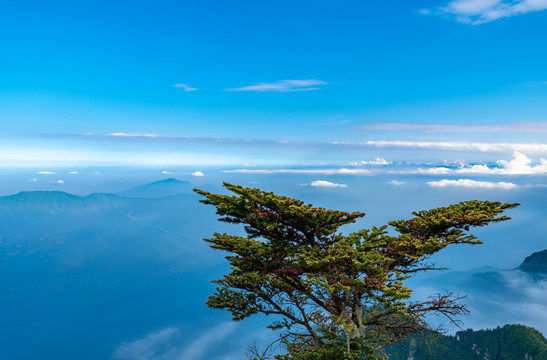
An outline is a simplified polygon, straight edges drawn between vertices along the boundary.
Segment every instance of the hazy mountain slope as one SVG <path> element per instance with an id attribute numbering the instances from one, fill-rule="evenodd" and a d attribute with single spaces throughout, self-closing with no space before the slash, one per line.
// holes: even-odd
<path id="1" fill-rule="evenodd" d="M 111 194 L 94 194 L 83 197 L 60 192 L 28 192 L 0 198 L 0 274 L 0 307 L 4 309 L 0 331 L 0 359 L 108 359 L 118 344 L 167 325 L 180 324 L 210 316 L 204 303 L 213 286 L 209 280 L 219 277 L 222 272 L 222 254 L 211 253 L 202 238 L 205 229 L 217 223 L 211 208 L 197 205 L 198 196 L 186 194 L 164 197 L 160 199 L 129 198 Z"/>
<path id="2" fill-rule="evenodd" d="M 495 327 L 510 323 L 519 323 L 533 327 L 546 334 L 547 330 L 547 273 L 545 269 L 547 262 L 547 250 L 534 253 L 526 258 L 519 267 L 507 270 L 478 269 L 465 272 L 451 272 L 432 278 L 413 283 L 411 287 L 418 293 L 423 289 L 422 293 L 444 292 L 448 291 L 463 294 L 468 297 L 464 300 L 471 312 L 470 316 L 460 318 L 466 327 Z M 439 322 L 439 318 L 432 318 L 433 322 Z"/>

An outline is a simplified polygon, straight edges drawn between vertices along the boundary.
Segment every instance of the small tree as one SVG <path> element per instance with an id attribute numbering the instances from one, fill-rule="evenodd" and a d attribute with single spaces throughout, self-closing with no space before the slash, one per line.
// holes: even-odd
<path id="1" fill-rule="evenodd" d="M 476 200 L 414 213 L 415 218 L 388 222 L 399 235 L 389 235 L 386 226 L 364 229 L 346 236 L 336 232 L 340 226 L 354 222 L 366 214 L 359 212 L 350 213 L 314 207 L 298 200 L 255 189 L 223 183 L 225 187 L 236 195 L 222 195 L 194 190 L 205 197 L 202 203 L 214 205 L 221 221 L 245 225 L 246 237 L 215 233 L 212 238 L 206 240 L 212 248 L 227 251 L 232 272 L 213 282 L 219 286 L 206 303 L 209 307 L 229 310 L 236 321 L 258 313 L 281 316 L 268 327 L 280 331 L 280 339 L 286 350 L 286 355 L 276 355 L 276 359 L 380 359 L 386 357 L 382 350 L 385 345 L 403 339 L 410 334 L 437 331 L 424 322 L 427 314 L 445 315 L 451 322 L 457 322 L 455 316 L 465 314 L 468 310 L 458 301 L 462 298 L 449 293 L 433 295 L 426 301 L 410 301 L 412 290 L 404 286 L 403 281 L 418 272 L 439 269 L 426 261 L 431 255 L 452 244 L 480 244 L 476 237 L 468 233 L 471 227 L 511 219 L 500 215 L 504 210 L 519 205 Z"/>

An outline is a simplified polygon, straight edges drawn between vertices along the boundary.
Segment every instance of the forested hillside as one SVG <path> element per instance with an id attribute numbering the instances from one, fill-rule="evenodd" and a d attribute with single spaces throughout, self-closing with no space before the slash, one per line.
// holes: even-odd
<path id="1" fill-rule="evenodd" d="M 495 329 L 475 331 L 471 330 L 461 331 L 454 336 L 443 336 L 435 340 L 430 340 L 426 343 L 420 336 L 414 336 L 407 339 L 400 345 L 391 345 L 387 350 L 390 360 L 494 360 L 547 360 L 547 341 L 540 332 L 532 328 L 520 325 L 506 325 Z"/>

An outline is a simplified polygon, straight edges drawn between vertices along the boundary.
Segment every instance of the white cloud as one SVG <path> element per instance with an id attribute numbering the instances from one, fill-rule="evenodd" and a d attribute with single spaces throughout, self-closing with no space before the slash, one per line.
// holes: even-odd
<path id="1" fill-rule="evenodd" d="M 64 181 L 62 180 L 57 180 L 56 182 L 59 184 L 64 184 Z"/>
<path id="2" fill-rule="evenodd" d="M 173 174 L 173 172 L 165 171 L 166 170 L 162 171 L 162 174 Z"/>
<path id="3" fill-rule="evenodd" d="M 427 184 L 433 187 L 442 187 L 440 188 L 449 187 L 455 187 L 476 188 L 499 189 L 513 189 L 517 187 L 517 185 L 513 183 L 503 182 L 494 182 L 476 181 L 468 179 L 464 179 L 454 180 L 442 179 L 444 180 L 427 182 Z"/>
<path id="4" fill-rule="evenodd" d="M 48 175 L 55 174 L 55 172 L 47 171 L 40 171 L 36 173 L 39 174 L 46 174 Z"/>
<path id="5" fill-rule="evenodd" d="M 204 173 L 200 171 L 197 171 L 190 174 L 193 176 L 200 177 L 204 176 Z"/>
<path id="6" fill-rule="evenodd" d="M 438 9 L 443 13 L 455 15 L 457 21 L 464 23 L 475 25 L 493 21 L 501 18 L 514 16 L 536 11 L 547 10 L 547 0 L 458 0 L 452 0 L 446 6 Z"/>
<path id="7" fill-rule="evenodd" d="M 414 148 L 425 149 L 433 149 L 455 151 L 469 151 L 492 152 L 512 152 L 517 151 L 528 154 L 547 154 L 547 144 L 543 143 L 510 143 L 506 142 L 500 143 L 478 142 L 437 141 L 368 141 L 363 144 L 370 146 L 379 147 Z"/>
<path id="8" fill-rule="evenodd" d="M 480 132 L 508 132 L 531 133 L 547 133 L 547 121 L 538 121 L 534 122 L 506 122 L 487 124 L 455 124 L 433 123 L 414 123 L 392 122 L 373 123 L 354 127 L 357 129 L 364 130 L 393 131 L 420 131 L 428 133 L 456 133 L 460 132 L 464 133 L 471 132 L 475 133 Z"/>
<path id="9" fill-rule="evenodd" d="M 366 161 L 357 162 L 353 162 L 349 165 L 354 166 L 361 166 L 369 164 L 370 165 L 390 165 L 394 163 L 391 161 L 389 162 L 382 158 L 381 158 L 378 157 L 373 160 L 368 162 Z"/>
<path id="10" fill-rule="evenodd" d="M 316 187 L 340 187 L 344 188 L 348 186 L 345 184 L 340 184 L 322 180 L 311 181 L 310 185 Z"/>
<path id="11" fill-rule="evenodd" d="M 186 84 L 178 83 L 179 84 L 174 84 L 173 87 L 180 88 L 187 92 L 194 91 L 196 91 L 200 89 L 198 88 L 190 87 L 190 86 Z"/>
<path id="12" fill-rule="evenodd" d="M 388 183 L 392 185 L 398 186 L 403 185 L 408 183 L 406 182 L 395 180 L 393 180 Z"/>
<path id="13" fill-rule="evenodd" d="M 329 83 L 320 80 L 310 79 L 306 80 L 282 80 L 272 83 L 257 83 L 253 85 L 236 88 L 229 88 L 224 91 L 244 91 L 267 92 L 280 92 L 303 91 L 318 90 L 321 88 L 317 85 L 325 85 Z"/>
<path id="14" fill-rule="evenodd" d="M 67 173 L 69 174 L 78 174 L 78 171 L 71 171 L 69 172 Z"/>
<path id="15" fill-rule="evenodd" d="M 286 169 L 264 170 L 241 169 L 233 170 L 226 170 L 223 172 L 232 173 L 238 173 L 261 174 L 277 174 L 281 173 L 290 174 L 312 174 L 333 175 L 337 174 L 352 175 L 372 175 L 371 171 L 363 169 L 352 169 L 342 168 L 340 169 Z"/>
<path id="16" fill-rule="evenodd" d="M 459 168 L 455 169 L 447 167 L 440 167 L 425 169 L 420 168 L 414 171 L 405 171 L 400 173 L 414 174 L 437 175 L 464 174 L 487 175 L 547 175 L 547 160 L 543 158 L 540 159 L 540 163 L 534 166 L 531 166 L 531 159 L 524 154 L 517 151 L 513 152 L 513 159 L 509 161 L 503 160 L 498 160 L 499 167 L 488 167 L 487 165 L 483 164 L 467 166 L 465 164 L 461 164 Z"/>
<path id="17" fill-rule="evenodd" d="M 132 342 L 124 343 L 118 345 L 110 358 L 114 360 L 180 360 L 185 359 L 200 360 L 204 360 L 208 349 L 217 344 L 235 330 L 236 323 L 231 322 L 220 324 L 212 328 L 204 334 L 186 346 L 182 344 L 186 340 L 186 336 L 179 331 L 181 330 L 174 328 L 168 328 L 148 334 L 143 338 Z"/>
<path id="18" fill-rule="evenodd" d="M 37 182 L 37 178 L 32 178 L 34 179 L 28 180 L 31 182 Z"/>
<path id="19" fill-rule="evenodd" d="M 369 164 L 376 165 L 391 165 L 392 163 L 391 161 L 389 162 L 382 158 L 377 157 L 375 160 L 369 162 Z"/>
<path id="20" fill-rule="evenodd" d="M 502 168 L 500 169 L 491 169 L 491 171 L 496 171 L 503 174 L 536 174 L 540 175 L 547 174 L 547 160 L 543 158 L 540 159 L 540 164 L 534 166 L 530 166 L 531 160 L 525 155 L 519 152 L 515 151 L 513 155 L 513 160 L 510 161 L 500 160 L 498 162 Z"/>

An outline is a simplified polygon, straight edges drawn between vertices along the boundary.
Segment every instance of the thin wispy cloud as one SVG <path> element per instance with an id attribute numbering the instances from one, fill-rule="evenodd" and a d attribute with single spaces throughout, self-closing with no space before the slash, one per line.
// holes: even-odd
<path id="1" fill-rule="evenodd" d="M 428 186 L 441 188 L 450 187 L 476 188 L 488 189 L 512 189 L 517 188 L 516 184 L 508 182 L 496 182 L 478 181 L 467 179 L 462 179 L 454 180 L 445 179 L 438 181 L 433 181 L 427 182 Z"/>
<path id="2" fill-rule="evenodd" d="M 192 176 L 199 177 L 203 177 L 204 175 L 204 173 L 200 171 L 194 171 L 196 172 L 192 172 L 191 175 Z"/>
<path id="3" fill-rule="evenodd" d="M 435 141 L 387 141 L 368 141 L 364 143 L 366 145 L 376 147 L 408 148 L 427 149 L 446 150 L 451 151 L 468 151 L 491 152 L 512 152 L 517 151 L 528 154 L 547 154 L 547 144 L 543 143 L 510 143 L 506 142 L 500 143 L 481 142 Z"/>
<path id="4" fill-rule="evenodd" d="M 397 186 L 399 186 L 407 184 L 407 182 L 395 180 L 393 180 L 389 182 L 389 184 Z"/>
<path id="5" fill-rule="evenodd" d="M 215 137 L 195 137 L 191 136 L 169 135 L 146 133 L 133 133 L 115 132 L 117 133 L 99 134 L 88 133 L 81 136 L 88 138 L 94 138 L 103 140 L 122 141 L 145 141 L 168 142 L 189 142 L 204 143 L 227 144 L 244 144 L 248 145 L 257 144 L 275 145 L 292 144 L 306 144 L 302 142 L 297 142 L 254 139 L 237 138 Z"/>
<path id="6" fill-rule="evenodd" d="M 199 88 L 192 87 L 186 84 L 181 83 L 178 83 L 173 85 L 173 87 L 177 88 L 181 88 L 182 90 L 186 92 L 190 92 L 200 90 Z"/>
<path id="7" fill-rule="evenodd" d="M 337 149 L 346 147 L 355 149 L 371 147 L 384 148 L 400 148 L 431 149 L 453 151 L 505 152 L 511 153 L 518 151 L 527 154 L 547 154 L 547 143 L 526 143 L 492 142 L 448 141 L 420 141 L 380 140 L 373 140 L 362 142 L 346 142 L 342 141 L 326 142 L 296 141 L 253 139 L 244 138 L 200 137 L 155 134 L 149 133 L 131 133 L 118 132 L 106 134 L 94 134 L 90 133 L 77 136 L 91 139 L 94 138 L 102 140 L 121 141 L 145 141 L 168 142 L 189 142 L 219 144 L 244 145 L 249 146 L 281 146 L 304 147 L 331 148 Z"/>
<path id="8" fill-rule="evenodd" d="M 347 184 L 341 184 L 327 181 L 323 180 L 315 180 L 317 181 L 312 181 L 309 186 L 318 187 L 337 188 L 346 188 L 347 186 Z"/>
<path id="9" fill-rule="evenodd" d="M 191 359 L 198 360 L 205 359 L 204 355 L 206 354 L 208 348 L 219 343 L 222 340 L 228 335 L 234 331 L 236 327 L 236 323 L 232 322 L 228 322 L 216 326 L 191 343 L 183 352 L 179 359 Z"/>
<path id="10" fill-rule="evenodd" d="M 547 81 L 528 81 L 527 84 L 530 85 L 535 85 L 542 86 L 547 85 Z"/>
<path id="11" fill-rule="evenodd" d="M 37 172 L 37 174 L 44 175 L 50 175 L 55 174 L 55 172 L 47 171 L 41 171 Z"/>
<path id="12" fill-rule="evenodd" d="M 226 170 L 223 172 L 231 173 L 254 174 L 310 174 L 333 175 L 372 175 L 371 171 L 364 169 L 352 169 L 342 168 L 340 169 L 276 169 L 272 170 L 258 169 L 257 170 L 251 169 L 246 169 Z"/>
<path id="13" fill-rule="evenodd" d="M 113 133 L 101 135 L 90 134 L 86 134 L 86 136 L 102 136 L 111 137 L 132 138 L 163 138 L 167 139 L 180 138 L 185 138 L 187 137 L 173 136 L 166 135 L 152 134 L 144 133 L 136 134 L 117 132 L 118 133 Z"/>
<path id="14" fill-rule="evenodd" d="M 320 80 L 312 79 L 308 79 L 304 80 L 282 80 L 272 83 L 256 83 L 249 86 L 245 86 L 237 88 L 228 88 L 224 91 L 242 91 L 265 92 L 283 92 L 306 91 L 317 90 L 321 89 L 320 85 L 325 85 L 329 83 Z"/>
<path id="15" fill-rule="evenodd" d="M 111 357 L 112 360 L 178 360 L 185 359 L 200 360 L 205 359 L 208 350 L 235 330 L 237 323 L 230 322 L 220 324 L 210 329 L 198 338 L 186 346 L 187 337 L 178 328 L 168 328 L 155 332 L 149 333 L 145 337 L 131 342 L 123 343 L 117 346 Z"/>
<path id="16" fill-rule="evenodd" d="M 454 0 L 449 2 L 446 6 L 438 8 L 438 12 L 454 16 L 457 21 L 468 24 L 475 25 L 481 24 L 493 21 L 498 19 L 510 17 L 543 10 L 547 9 L 547 0 L 511 0 L 507 1 L 503 0 Z"/>
<path id="17" fill-rule="evenodd" d="M 507 122 L 487 124 L 462 124 L 422 123 L 388 122 L 382 122 L 355 126 L 354 129 L 365 130 L 388 131 L 418 131 L 428 133 L 464 133 L 473 132 L 471 133 L 484 132 L 539 133 L 547 133 L 547 121 L 539 121 L 535 122 Z"/>
<path id="18" fill-rule="evenodd" d="M 177 348 L 173 348 L 172 343 L 179 333 L 179 330 L 175 328 L 169 328 L 148 334 L 143 338 L 135 341 L 121 344 L 117 347 L 111 357 L 112 360 L 157 360 L 161 359 L 170 360 L 175 360 L 180 353 Z"/>
<path id="19" fill-rule="evenodd" d="M 350 123 L 354 121 L 354 119 L 350 118 L 346 118 L 345 115 L 340 115 L 329 121 L 317 122 L 312 124 L 312 125 L 317 126 L 338 126 Z"/>

